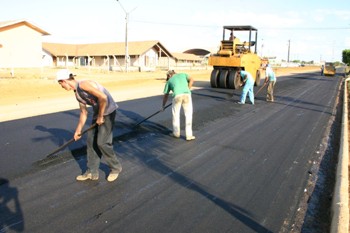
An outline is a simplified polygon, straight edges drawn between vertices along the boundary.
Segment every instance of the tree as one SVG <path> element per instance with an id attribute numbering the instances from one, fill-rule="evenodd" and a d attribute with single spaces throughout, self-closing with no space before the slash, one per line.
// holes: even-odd
<path id="1" fill-rule="evenodd" d="M 348 48 L 347 50 L 343 50 L 342 53 L 342 62 L 343 62 L 348 65 L 350 65 L 350 51 Z"/>

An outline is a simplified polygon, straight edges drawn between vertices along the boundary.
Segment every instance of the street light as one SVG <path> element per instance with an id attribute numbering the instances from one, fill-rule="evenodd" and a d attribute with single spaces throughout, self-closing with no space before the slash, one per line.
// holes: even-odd
<path id="1" fill-rule="evenodd" d="M 136 9 L 136 7 L 132 10 L 129 12 L 127 12 L 119 0 L 115 0 L 118 2 L 125 13 L 125 23 L 126 21 L 125 30 L 125 71 L 128 72 L 129 62 L 130 60 L 128 50 L 128 26 L 129 14 Z"/>

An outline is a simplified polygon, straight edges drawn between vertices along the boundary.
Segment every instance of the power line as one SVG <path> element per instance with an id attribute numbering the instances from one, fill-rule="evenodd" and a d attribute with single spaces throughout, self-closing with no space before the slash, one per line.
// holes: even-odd
<path id="1" fill-rule="evenodd" d="M 350 30 L 350 28 L 342 27 L 289 27 L 291 28 L 286 27 L 282 28 L 278 27 L 267 27 L 269 28 L 261 27 L 263 28 L 259 28 L 259 30 Z"/>
<path id="2" fill-rule="evenodd" d="M 260 30 L 350 30 L 350 27 L 257 27 L 259 31 Z M 213 28 L 222 28 L 222 25 L 218 26 L 219 25 L 208 25 L 188 24 L 181 23 L 163 22 L 165 21 L 159 22 L 155 21 L 139 20 L 130 20 L 133 22 L 149 24 L 161 25 L 176 26 L 194 27 Z"/>
<path id="3" fill-rule="evenodd" d="M 130 20 L 133 22 L 149 24 L 161 25 L 174 26 L 180 26 L 191 27 L 195 27 L 212 28 L 222 28 L 222 26 L 212 25 L 200 25 L 184 24 L 177 23 L 165 22 L 156 22 L 152 21 L 136 20 Z"/>

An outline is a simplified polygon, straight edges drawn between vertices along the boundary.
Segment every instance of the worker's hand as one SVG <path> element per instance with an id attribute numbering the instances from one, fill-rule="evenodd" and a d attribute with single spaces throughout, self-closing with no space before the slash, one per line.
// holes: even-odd
<path id="1" fill-rule="evenodd" d="M 96 121 L 97 126 L 98 125 L 101 125 L 105 122 L 104 117 L 98 117 Z"/>
<path id="2" fill-rule="evenodd" d="M 75 132 L 74 136 L 74 140 L 77 141 L 81 138 L 81 132 Z"/>

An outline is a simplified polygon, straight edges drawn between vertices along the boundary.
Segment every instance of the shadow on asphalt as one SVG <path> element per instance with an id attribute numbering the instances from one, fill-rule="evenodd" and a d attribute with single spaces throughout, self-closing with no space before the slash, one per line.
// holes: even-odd
<path id="1" fill-rule="evenodd" d="M 7 230 L 11 230 L 17 232 L 24 232 L 24 219 L 22 210 L 19 199 L 19 192 L 17 188 L 10 186 L 10 182 L 6 179 L 0 177 L 0 232 L 7 232 Z"/>

